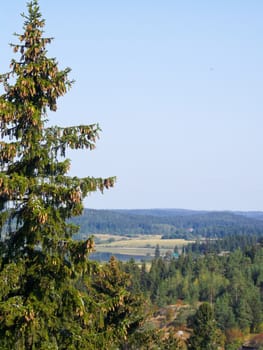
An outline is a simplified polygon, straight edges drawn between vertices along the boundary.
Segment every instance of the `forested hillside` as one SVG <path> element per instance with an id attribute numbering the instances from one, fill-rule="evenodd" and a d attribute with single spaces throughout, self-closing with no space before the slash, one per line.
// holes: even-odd
<path id="1" fill-rule="evenodd" d="M 153 305 L 158 305 L 160 309 L 156 313 L 162 321 L 161 328 L 175 335 L 179 332 L 181 341 L 170 349 L 217 349 L 238 350 L 245 339 L 250 339 L 249 334 L 263 333 L 263 249 L 261 244 L 255 243 L 243 249 L 237 248 L 233 252 L 221 255 L 216 253 L 207 253 L 203 254 L 190 252 L 169 260 L 160 257 L 153 260 L 148 270 L 143 262 L 141 269 L 132 261 L 123 265 L 124 270 L 132 275 L 132 288 L 138 292 L 139 290 L 149 297 Z M 258 340 L 263 347 L 263 340 L 258 335 Z M 259 346 L 252 349 L 263 349 Z M 200 310 L 199 305 L 205 305 Z"/>
<path id="2" fill-rule="evenodd" d="M 191 239 L 199 237 L 216 237 L 221 238 L 227 235 L 234 234 L 259 235 L 263 235 L 263 226 L 262 213 L 258 212 L 220 212 L 198 211 L 193 211 L 173 209 L 126 210 L 103 210 L 85 209 L 82 216 L 74 218 L 73 222 L 80 225 L 80 233 L 85 235 L 99 233 L 106 233 L 126 235 L 145 234 L 161 234 L 166 238 L 182 238 Z"/>

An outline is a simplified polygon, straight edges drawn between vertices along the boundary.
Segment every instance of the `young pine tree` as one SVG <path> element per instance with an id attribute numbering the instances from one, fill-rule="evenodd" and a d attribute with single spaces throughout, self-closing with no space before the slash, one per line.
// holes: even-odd
<path id="1" fill-rule="evenodd" d="M 40 13 L 37 0 L 28 3 L 28 15 L 23 15 L 24 21 L 23 34 L 16 34 L 19 44 L 12 44 L 13 49 L 20 57 L 11 61 L 11 71 L 0 76 L 4 92 L 0 97 L 0 225 L 1 240 L 0 277 L 0 349 L 88 349 L 88 338 L 94 330 L 93 323 L 94 318 L 83 293 L 76 288 L 76 282 L 80 275 L 92 266 L 86 259 L 93 246 L 92 238 L 82 243 L 72 240 L 72 236 L 78 228 L 68 223 L 68 219 L 82 213 L 83 198 L 93 191 L 102 190 L 113 186 L 115 178 L 71 177 L 67 175 L 71 162 L 65 158 L 66 149 L 94 149 L 99 130 L 98 125 L 84 125 L 69 127 L 47 127 L 47 112 L 57 110 L 57 99 L 65 94 L 72 84 L 68 77 L 70 69 L 59 70 L 57 62 L 54 58 L 48 58 L 46 47 L 53 39 L 43 37 L 45 22 Z"/>

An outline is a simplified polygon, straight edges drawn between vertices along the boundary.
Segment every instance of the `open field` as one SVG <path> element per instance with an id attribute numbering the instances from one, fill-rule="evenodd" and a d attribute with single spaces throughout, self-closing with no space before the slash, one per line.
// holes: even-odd
<path id="1" fill-rule="evenodd" d="M 99 243 L 95 244 L 95 248 L 97 252 L 109 252 L 113 254 L 139 255 L 144 256 L 154 256 L 156 246 L 159 245 L 161 254 L 164 255 L 168 250 L 172 251 L 176 245 L 180 249 L 184 245 L 191 243 L 183 239 L 161 239 L 161 235 L 139 235 L 135 237 L 127 237 L 111 235 L 105 235 L 99 234 L 94 236 L 99 239 Z"/>

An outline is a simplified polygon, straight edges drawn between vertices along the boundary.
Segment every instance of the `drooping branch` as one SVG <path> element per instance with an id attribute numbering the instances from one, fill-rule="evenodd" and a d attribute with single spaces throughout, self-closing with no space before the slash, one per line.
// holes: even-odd
<path id="1" fill-rule="evenodd" d="M 54 127 L 45 129 L 45 137 L 46 143 L 53 151 L 55 156 L 59 155 L 64 157 L 65 155 L 66 148 L 77 149 L 88 149 L 93 150 L 95 147 L 95 142 L 99 137 L 99 133 L 100 129 L 98 124 L 93 124 L 89 125 L 84 125 L 68 127 Z"/>

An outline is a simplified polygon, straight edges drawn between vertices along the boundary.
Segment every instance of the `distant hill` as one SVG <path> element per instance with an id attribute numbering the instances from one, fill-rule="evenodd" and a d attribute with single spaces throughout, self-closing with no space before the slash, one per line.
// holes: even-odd
<path id="1" fill-rule="evenodd" d="M 223 237 L 230 234 L 236 234 L 263 235 L 263 212 L 244 212 L 238 211 L 234 212 L 228 211 L 199 211 L 179 209 L 128 209 L 105 210 L 85 209 L 83 215 L 72 220 L 72 221 L 80 226 L 80 232 L 81 236 L 99 233 L 106 233 L 122 235 L 151 234 L 163 234 L 166 238 L 173 237 L 192 239 L 198 237 Z"/>
<path id="2" fill-rule="evenodd" d="M 263 212 L 257 211 L 249 211 L 247 212 L 237 211 L 233 213 L 244 216 L 250 218 L 261 220 L 263 220 Z"/>
<path id="3" fill-rule="evenodd" d="M 160 209 L 157 208 L 153 209 L 116 209 L 113 211 L 127 214 L 138 215 L 158 216 L 162 217 L 175 216 L 179 216 L 198 215 L 204 213 L 208 213 L 208 211 L 199 211 L 184 209 Z"/>

